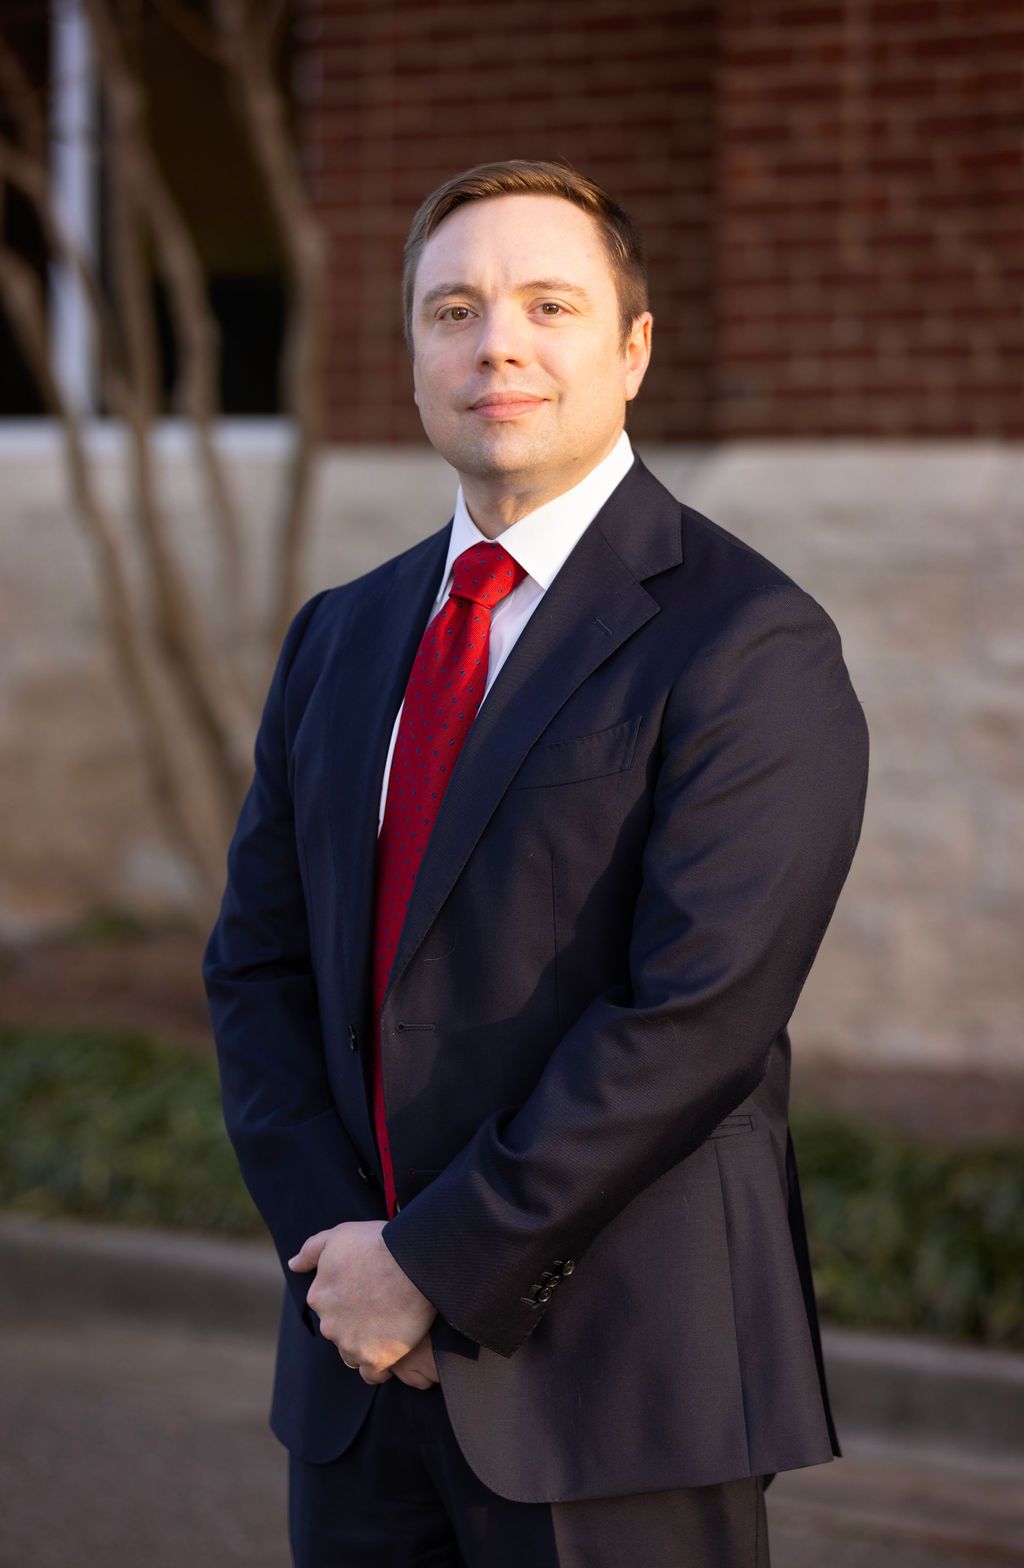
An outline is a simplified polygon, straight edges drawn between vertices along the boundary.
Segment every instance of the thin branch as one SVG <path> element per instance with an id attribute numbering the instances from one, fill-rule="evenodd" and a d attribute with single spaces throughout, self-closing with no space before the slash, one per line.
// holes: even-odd
<path id="1" fill-rule="evenodd" d="M 263 23 L 264 41 L 264 52 L 268 58 L 272 56 L 278 40 L 278 35 L 284 21 L 290 10 L 290 0 L 268 0 L 268 13 Z"/>
<path id="2" fill-rule="evenodd" d="M 171 838 L 187 849 L 212 899 L 223 881 L 223 841 L 234 825 L 239 797 L 251 773 L 252 715 L 233 671 L 225 665 L 208 619 L 196 604 L 172 550 L 158 492 L 149 435 L 158 404 L 158 359 L 146 243 L 150 239 L 167 288 L 181 354 L 181 401 L 196 430 L 228 576 L 223 605 L 240 582 L 244 564 L 238 515 L 213 443 L 219 341 L 197 252 L 149 141 L 142 84 L 126 53 L 126 28 L 115 21 L 110 0 L 84 0 L 111 113 L 111 129 L 100 138 L 114 177 L 114 233 L 122 322 L 115 320 L 90 258 L 61 226 L 52 201 L 45 120 L 17 59 L 0 38 L 0 86 L 16 106 L 17 145 L 0 139 L 0 212 L 8 180 L 30 195 L 48 247 L 79 276 L 102 343 L 109 406 L 125 423 L 134 467 L 138 534 L 155 611 L 155 640 L 134 590 L 126 556 L 128 547 L 93 483 L 77 414 L 67 405 L 51 367 L 45 299 L 36 273 L 9 249 L 0 250 L 0 294 L 45 399 L 63 426 L 77 512 L 96 553 L 111 645 L 134 713 L 154 800 Z M 209 33 L 182 0 L 152 0 L 167 21 L 228 69 L 247 138 L 264 181 L 286 268 L 291 308 L 282 371 L 282 402 L 293 417 L 296 435 L 277 541 L 272 649 L 275 653 L 298 598 L 298 573 L 321 429 L 322 349 L 325 249 L 322 234 L 299 178 L 284 105 L 271 65 L 278 31 L 288 11 L 284 0 L 260 6 L 217 0 L 217 32 Z M 127 11 L 136 26 L 142 14 L 137 0 L 127 0 Z"/>
<path id="3" fill-rule="evenodd" d="M 192 10 L 180 0 L 152 0 L 154 9 L 166 23 L 183 37 L 196 52 L 215 62 L 221 62 L 223 58 L 222 48 L 216 32 L 202 15 Z"/>
<path id="4" fill-rule="evenodd" d="M 0 33 L 0 101 L 4 101 L 10 110 L 19 134 L 21 144 L 30 157 L 45 158 L 46 130 L 44 113 L 36 91 L 20 59 Z"/>
<path id="5" fill-rule="evenodd" d="M 63 427 L 76 509 L 95 553 L 113 654 L 127 691 L 141 744 L 141 754 L 157 809 L 172 840 L 185 845 L 203 884 L 206 911 L 213 904 L 222 880 L 222 858 L 217 835 L 203 831 L 204 814 L 193 783 L 177 764 L 178 745 L 174 716 L 159 686 L 146 633 L 135 606 L 117 528 L 92 482 L 78 418 L 66 402 L 51 371 L 45 306 L 40 281 L 29 265 L 6 246 L 0 246 L 0 293 L 26 359 L 34 373 L 45 400 Z"/>
<path id="6" fill-rule="evenodd" d="M 172 554 L 150 473 L 146 399 L 141 407 L 136 403 L 129 420 L 139 486 L 141 534 L 154 593 L 161 641 L 194 714 L 216 771 L 222 771 L 236 807 L 250 772 L 248 704 Z M 167 247 L 174 255 L 166 270 L 179 326 L 183 327 L 195 369 L 188 381 L 190 406 L 215 484 L 226 497 L 229 491 L 211 437 L 212 398 L 208 314 L 195 250 L 146 138 L 141 91 L 129 69 L 104 0 L 83 0 L 95 31 L 119 152 L 117 160 L 131 206 L 122 205 L 122 217 L 144 212 L 153 230 L 159 254 Z M 135 353 L 145 365 L 145 350 L 137 311 L 126 323 L 135 340 Z M 236 519 L 234 548 L 240 553 Z"/>
<path id="7" fill-rule="evenodd" d="M 188 601 L 183 581 L 167 545 L 152 473 L 147 434 L 155 397 L 155 343 L 147 312 L 151 308 L 148 292 L 138 278 L 134 253 L 124 235 L 125 225 L 116 224 L 117 250 L 126 284 L 123 296 L 124 314 L 131 342 L 130 364 L 119 332 L 87 257 L 67 236 L 52 208 L 48 170 L 0 138 L 0 174 L 8 174 L 31 199 L 51 251 L 80 276 L 106 353 L 106 387 L 113 409 L 124 421 L 131 438 L 139 503 L 140 528 L 154 587 L 163 644 L 175 670 L 181 671 L 177 639 L 166 637 L 167 624 L 181 629 L 181 636 L 203 636 L 204 626 Z M 241 696 L 231 698 L 236 739 L 231 749 L 225 747 L 223 732 L 191 698 L 191 684 L 185 679 L 183 697 L 190 702 L 206 742 L 212 777 L 218 779 L 224 824 L 230 824 L 247 780 L 250 727 L 248 708 Z M 216 680 L 218 653 L 201 642 L 196 656 L 209 660 Z M 47 363 L 47 382 L 39 381 L 48 402 L 53 405 L 52 377 Z"/>
<path id="8" fill-rule="evenodd" d="M 271 646 L 278 647 L 299 600 L 301 563 L 308 530 L 317 453 L 322 437 L 323 355 L 326 249 L 322 231 L 299 177 L 297 161 L 289 136 L 283 99 L 272 74 L 265 44 L 241 0 L 214 0 L 214 12 L 234 86 L 242 123 L 265 186 L 287 271 L 290 301 L 288 334 L 283 353 L 282 400 L 295 425 L 295 440 L 287 476 L 287 489 L 275 548 L 277 597 L 271 627 Z"/>
<path id="9" fill-rule="evenodd" d="M 226 471 L 215 444 L 213 426 L 220 410 L 217 388 L 221 333 L 209 305 L 202 266 L 193 240 L 151 147 L 148 135 L 141 86 L 132 73 L 104 0 L 84 0 L 94 31 L 112 110 L 112 140 L 126 150 L 125 171 L 134 199 L 153 232 L 157 262 L 166 281 L 174 325 L 181 350 L 179 404 L 193 420 L 201 464 L 207 482 L 222 549 L 220 601 L 228 635 L 241 633 L 246 593 L 247 565 L 243 548 L 240 512 Z"/>
<path id="10" fill-rule="evenodd" d="M 45 162 L 18 149 L 4 137 L 0 136 L 0 176 L 19 188 L 30 200 L 50 251 L 75 272 L 85 292 L 103 343 L 109 373 L 117 377 L 123 393 L 127 377 L 127 367 L 123 338 L 89 260 L 82 248 L 70 237 L 56 216 L 51 197 L 49 170 Z"/>

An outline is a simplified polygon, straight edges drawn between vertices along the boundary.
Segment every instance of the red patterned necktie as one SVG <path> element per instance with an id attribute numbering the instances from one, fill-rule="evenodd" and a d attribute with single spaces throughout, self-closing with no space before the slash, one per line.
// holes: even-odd
<path id="1" fill-rule="evenodd" d="M 377 844 L 373 976 L 374 1055 L 373 1060 L 374 1126 L 384 1174 L 388 1216 L 396 1213 L 396 1192 L 387 1131 L 381 1064 L 380 1017 L 385 992 L 415 878 L 448 782 L 485 690 L 488 672 L 491 611 L 526 575 L 525 569 L 497 542 L 479 542 L 460 554 L 454 564 L 452 584 L 447 602 L 426 627 L 410 673 L 390 771 L 384 816 Z"/>

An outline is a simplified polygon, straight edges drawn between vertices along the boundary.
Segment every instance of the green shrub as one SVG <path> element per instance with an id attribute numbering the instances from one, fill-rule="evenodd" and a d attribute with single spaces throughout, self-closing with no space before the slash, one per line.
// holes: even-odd
<path id="1" fill-rule="evenodd" d="M 848 1326 L 871 1326 L 986 1342 L 1007 1347 L 1024 1345 L 1024 1153 L 1019 1147 L 947 1145 L 913 1140 L 869 1121 L 798 1106 L 791 1117 L 819 1308 L 823 1317 Z"/>
<path id="2" fill-rule="evenodd" d="M 819 1308 L 826 1321 L 1013 1346 L 1024 1346 L 1024 1152 L 1017 1148 L 944 1146 L 916 1141 L 862 1119 L 797 1105 L 791 1116 Z M 0 1028 L 0 1204 L 11 1210 L 244 1235 L 264 1235 L 264 1226 L 245 1190 L 223 1125 L 215 1056 L 129 1032 Z"/>
<path id="3" fill-rule="evenodd" d="M 108 1219 L 129 1224 L 177 1227 L 254 1235 L 264 1228 L 241 1179 L 223 1122 L 214 1054 L 170 1046 L 134 1032 L 46 1028 L 22 1030 L 0 1028 L 0 1205 L 23 1212 Z"/>

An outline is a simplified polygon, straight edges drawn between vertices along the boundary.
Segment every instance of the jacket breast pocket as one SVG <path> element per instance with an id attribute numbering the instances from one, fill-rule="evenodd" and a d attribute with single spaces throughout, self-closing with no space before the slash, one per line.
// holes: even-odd
<path id="1" fill-rule="evenodd" d="M 637 738 L 643 715 L 637 714 L 605 729 L 580 736 L 538 744 L 529 753 L 509 786 L 511 790 L 548 785 L 565 784 L 609 775 L 628 769 L 634 761 Z"/>

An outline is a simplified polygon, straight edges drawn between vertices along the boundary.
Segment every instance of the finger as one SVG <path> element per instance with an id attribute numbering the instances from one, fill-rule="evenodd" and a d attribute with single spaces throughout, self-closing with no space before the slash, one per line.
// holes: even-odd
<path id="1" fill-rule="evenodd" d="M 391 1369 L 386 1369 L 382 1371 L 376 1371 L 370 1367 L 360 1365 L 360 1374 L 364 1381 L 370 1384 L 380 1384 L 391 1378 L 392 1374 Z"/>
<path id="2" fill-rule="evenodd" d="M 395 1366 L 395 1374 L 403 1381 L 418 1387 L 427 1387 L 432 1386 L 440 1380 L 426 1368 L 419 1366 L 412 1366 L 399 1368 Z"/>
<path id="3" fill-rule="evenodd" d="M 417 1346 L 410 1354 L 414 1359 L 415 1370 L 433 1382 L 438 1382 L 439 1378 L 432 1346 L 429 1338 Z"/>
<path id="4" fill-rule="evenodd" d="M 432 1386 L 429 1378 L 417 1372 L 411 1370 L 406 1372 L 396 1372 L 395 1375 L 404 1383 L 411 1387 L 423 1390 Z"/>
<path id="5" fill-rule="evenodd" d="M 415 1372 L 432 1383 L 438 1382 L 439 1378 L 431 1344 L 427 1339 L 416 1346 L 396 1365 Z"/>
<path id="6" fill-rule="evenodd" d="M 315 1267 L 325 1244 L 326 1239 L 324 1233 L 316 1233 L 305 1241 L 297 1253 L 288 1260 L 288 1265 L 294 1272 L 305 1272 Z"/>

